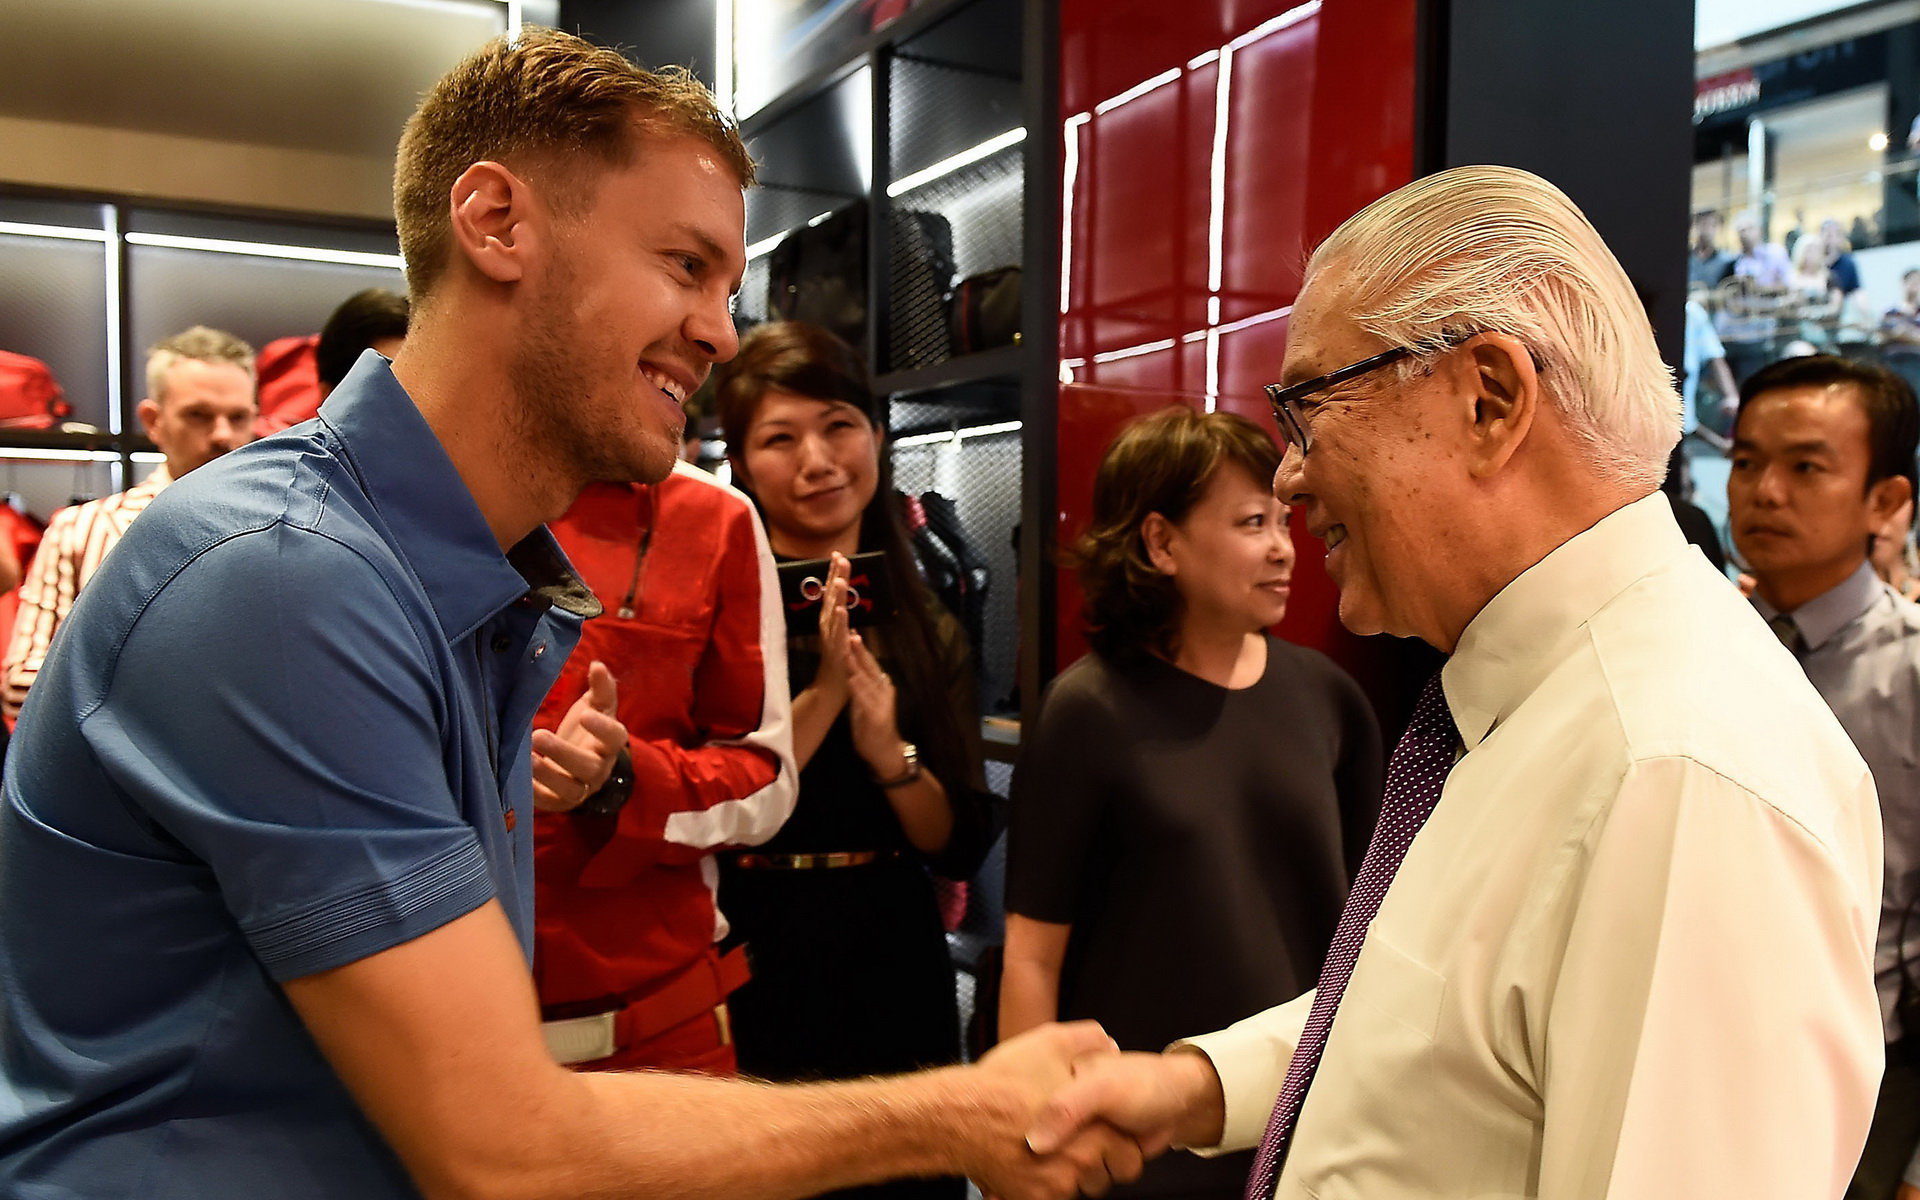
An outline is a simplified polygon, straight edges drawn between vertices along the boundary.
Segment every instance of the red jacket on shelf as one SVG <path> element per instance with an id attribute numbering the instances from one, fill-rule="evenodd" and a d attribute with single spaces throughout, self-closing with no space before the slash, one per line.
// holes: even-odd
<path id="1" fill-rule="evenodd" d="M 738 952 L 723 959 L 714 948 L 727 927 L 715 904 L 713 851 L 763 842 L 783 825 L 794 805 L 798 778 L 792 756 L 785 625 L 767 539 L 750 500 L 706 473 L 682 464 L 659 485 L 591 485 L 551 530 L 606 612 L 592 620 L 535 722 L 551 730 L 585 689 L 588 666 L 597 659 L 610 667 L 618 687 L 618 715 L 629 731 L 634 780 L 631 797 L 615 817 L 544 813 L 536 816 L 536 976 L 550 1048 L 561 1061 L 598 1069 L 647 1067 L 731 1071 L 734 1064 L 723 999 L 747 977 Z"/>

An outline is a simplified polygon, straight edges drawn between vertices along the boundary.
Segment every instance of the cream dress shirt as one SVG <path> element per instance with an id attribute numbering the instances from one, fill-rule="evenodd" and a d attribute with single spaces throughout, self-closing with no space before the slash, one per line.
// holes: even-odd
<path id="1" fill-rule="evenodd" d="M 1872 969 L 1881 877 L 1879 810 L 1866 766 L 1796 663 L 1734 588 L 1683 539 L 1658 492 L 1612 514 L 1516 578 L 1473 619 L 1444 670 L 1445 694 L 1466 748 L 1375 918 L 1335 1021 L 1275 1194 L 1283 1200 L 1515 1200 L 1813 1200 L 1840 1196 L 1866 1138 L 1884 1051 Z M 1314 996 L 1307 996 L 1191 1042 L 1214 1062 L 1226 1095 L 1225 1151 L 1258 1143 Z"/>

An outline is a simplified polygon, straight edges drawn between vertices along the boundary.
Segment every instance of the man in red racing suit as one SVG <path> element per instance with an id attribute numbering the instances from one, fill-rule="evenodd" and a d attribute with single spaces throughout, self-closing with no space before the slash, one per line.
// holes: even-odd
<path id="1" fill-rule="evenodd" d="M 536 816 L 536 977 L 549 1048 L 560 1062 L 596 1069 L 655 1068 L 731 1073 L 735 1065 L 724 1000 L 748 975 L 739 950 L 723 958 L 714 948 L 727 926 L 714 901 L 714 851 L 763 842 L 793 811 L 798 776 L 792 760 L 784 623 L 767 537 L 744 495 L 683 462 L 662 483 L 590 485 L 551 531 L 606 611 L 592 621 L 537 717 L 535 727 L 553 729 L 587 686 L 589 664 L 602 661 L 614 674 L 618 718 L 628 729 L 627 751 L 606 788 L 577 810 Z"/>

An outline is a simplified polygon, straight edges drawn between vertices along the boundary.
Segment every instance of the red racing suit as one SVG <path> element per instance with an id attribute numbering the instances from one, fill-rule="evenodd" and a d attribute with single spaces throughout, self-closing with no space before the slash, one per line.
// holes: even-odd
<path id="1" fill-rule="evenodd" d="M 596 1069 L 650 1067 L 731 1071 L 734 1067 L 723 997 L 746 978 L 743 961 L 721 959 L 713 947 L 727 927 L 714 902 L 716 850 L 761 843 L 777 831 L 794 809 L 798 778 L 792 755 L 785 626 L 770 550 L 757 514 L 745 495 L 682 463 L 660 484 L 591 485 L 551 530 L 606 612 L 587 623 L 580 643 L 541 709 L 535 726 L 552 730 L 585 688 L 589 663 L 603 661 L 617 680 L 619 717 L 628 729 L 634 776 L 631 798 L 615 817 L 538 813 L 535 836 L 536 980 L 552 1046 L 558 1025 L 604 1032 L 611 1041 L 561 1059 Z"/>

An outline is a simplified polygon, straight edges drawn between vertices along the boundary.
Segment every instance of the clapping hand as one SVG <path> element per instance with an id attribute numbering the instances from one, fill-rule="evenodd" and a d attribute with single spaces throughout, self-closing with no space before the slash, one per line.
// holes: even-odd
<path id="1" fill-rule="evenodd" d="M 828 574 L 823 588 L 819 621 L 820 664 L 811 686 L 836 709 L 845 704 L 848 697 L 849 642 L 852 635 L 847 604 L 850 588 L 850 560 L 836 550 L 831 554 Z"/>
<path id="2" fill-rule="evenodd" d="M 569 812 L 604 785 L 628 740 L 628 732 L 617 716 L 617 687 L 610 669 L 597 660 L 589 666 L 587 691 L 569 708 L 556 731 L 534 730 L 533 739 L 534 806 L 548 812 Z"/>
<path id="3" fill-rule="evenodd" d="M 900 773 L 902 738 L 898 727 L 896 687 L 857 632 L 849 632 L 844 650 L 849 702 L 850 733 L 856 750 L 877 776 L 892 777 Z"/>

